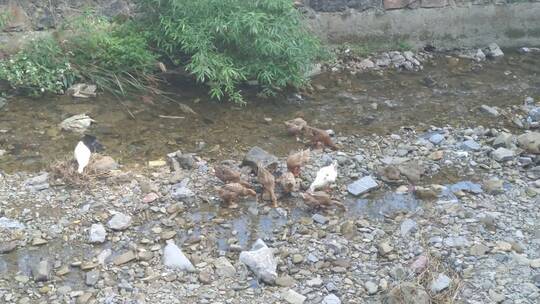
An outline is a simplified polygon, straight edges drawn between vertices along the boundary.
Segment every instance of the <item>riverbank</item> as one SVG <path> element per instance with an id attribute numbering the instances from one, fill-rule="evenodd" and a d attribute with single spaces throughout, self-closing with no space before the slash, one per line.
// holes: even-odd
<path id="1" fill-rule="evenodd" d="M 174 170 L 165 165 L 138 172 L 118 171 L 81 189 L 62 185 L 61 180 L 37 178 L 35 173 L 3 174 L 0 179 L 2 253 L 0 257 L 0 298 L 7 303 L 90 303 L 135 301 L 139 302 L 176 303 L 191 300 L 201 303 L 234 301 L 240 303 L 379 303 L 385 299 L 391 303 L 436 303 L 537 302 L 540 295 L 540 236 L 538 200 L 540 193 L 538 158 L 534 146 L 515 145 L 511 135 L 506 135 L 503 129 L 478 128 L 431 128 L 423 133 L 406 128 L 385 136 L 340 137 L 336 139 L 343 148 L 338 152 L 320 151 L 313 154 L 300 179 L 303 190 L 307 187 L 320 167 L 334 160 L 339 163 L 339 177 L 331 193 L 348 207 L 348 212 L 308 209 L 298 194 L 279 198 L 279 208 L 271 209 L 268 202 L 250 199 L 241 202 L 239 210 L 230 210 L 220 205 L 216 192 L 221 183 L 212 173 L 214 162 L 196 155 L 180 156 L 182 168 Z M 274 250 L 277 266 L 277 280 L 272 284 L 261 283 L 239 259 L 239 252 L 248 250 L 258 237 Z M 187 273 L 165 267 L 163 251 L 167 239 L 176 243 L 195 267 L 195 272 Z M 353 182 L 369 176 L 378 184 L 363 189 L 356 198 Z M 244 168 L 245 177 L 259 189 L 249 169 Z M 280 157 L 278 171 L 285 170 L 284 160 Z M 92 231 L 97 224 L 103 232 Z"/>

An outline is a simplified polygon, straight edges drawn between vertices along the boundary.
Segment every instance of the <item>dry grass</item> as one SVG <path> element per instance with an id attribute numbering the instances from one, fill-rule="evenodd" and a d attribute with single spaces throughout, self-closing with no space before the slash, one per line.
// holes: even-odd
<path id="1" fill-rule="evenodd" d="M 438 258 L 431 255 L 428 250 L 426 254 L 428 261 L 427 267 L 415 277 L 416 283 L 424 288 L 431 298 L 432 303 L 437 304 L 449 304 L 456 303 L 456 299 L 462 284 L 460 275 Z M 431 284 L 437 277 L 441 273 L 443 273 L 452 279 L 450 287 L 438 293 L 432 293 L 430 289 Z"/>
<path id="2" fill-rule="evenodd" d="M 57 181 L 61 181 L 61 184 L 83 188 L 90 188 L 95 185 L 98 180 L 108 177 L 109 173 L 98 172 L 93 168 L 92 163 L 93 157 L 90 161 L 90 164 L 87 166 L 82 174 L 78 173 L 77 168 L 77 164 L 75 160 L 71 158 L 67 158 L 65 159 L 56 161 L 50 165 L 49 170 L 52 178 Z"/>

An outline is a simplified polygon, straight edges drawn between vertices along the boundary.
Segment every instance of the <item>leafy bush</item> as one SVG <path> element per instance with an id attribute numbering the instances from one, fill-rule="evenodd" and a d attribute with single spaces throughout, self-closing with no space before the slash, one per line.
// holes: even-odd
<path id="1" fill-rule="evenodd" d="M 305 84 L 307 72 L 318 53 L 319 47 L 317 40 L 303 27 L 300 15 L 294 7 L 292 0 L 196 0 L 138 0 L 139 5 L 148 34 L 159 50 L 175 64 L 184 65 L 187 71 L 191 72 L 198 81 L 210 85 L 210 95 L 219 100 L 225 96 L 238 103 L 244 103 L 239 86 L 245 80 L 257 80 L 267 94 L 287 86 L 299 87 Z"/>
<path id="2" fill-rule="evenodd" d="M 70 86 L 76 78 L 75 73 L 64 54 L 58 43 L 53 38 L 41 38 L 28 43 L 23 50 L 5 61 L 0 61 L 0 79 L 6 80 L 13 88 L 18 89 L 21 93 L 34 96 L 40 95 L 44 93 L 62 93 L 66 87 Z"/>

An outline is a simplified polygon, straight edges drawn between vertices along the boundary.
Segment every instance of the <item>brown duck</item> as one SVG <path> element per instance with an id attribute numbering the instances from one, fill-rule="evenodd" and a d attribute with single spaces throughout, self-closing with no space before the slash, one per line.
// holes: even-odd
<path id="1" fill-rule="evenodd" d="M 245 186 L 246 187 L 250 188 L 251 186 L 250 184 L 246 182 L 241 180 L 241 173 L 225 165 L 218 165 L 214 167 L 215 175 L 216 177 L 225 183 L 239 183 Z"/>
<path id="2" fill-rule="evenodd" d="M 240 197 L 252 196 L 256 197 L 256 193 L 254 190 L 250 189 L 239 183 L 228 183 L 218 190 L 218 194 L 221 199 L 226 203 L 229 208 L 233 208 L 238 207 L 236 203 Z"/>
<path id="3" fill-rule="evenodd" d="M 324 130 L 308 126 L 304 127 L 304 132 L 305 136 L 309 138 L 314 146 L 318 146 L 320 145 L 327 146 L 334 150 L 337 150 L 338 148 L 334 143 L 332 139 L 328 133 Z"/>
<path id="4" fill-rule="evenodd" d="M 323 191 L 316 191 L 312 193 L 307 192 L 300 194 L 304 200 L 305 204 L 312 208 L 317 209 L 321 208 L 322 209 L 330 208 L 332 206 L 337 206 L 345 210 L 347 209 L 340 201 L 333 200 L 329 194 Z"/>
<path id="5" fill-rule="evenodd" d="M 293 135 L 295 136 L 300 134 L 307 125 L 307 123 L 304 119 L 300 118 L 296 118 L 288 121 L 285 121 L 285 126 L 286 124 L 288 134 Z"/>
<path id="6" fill-rule="evenodd" d="M 298 186 L 298 184 L 294 175 L 292 172 L 286 172 L 280 177 L 278 181 L 282 188 L 284 193 L 289 194 L 297 190 Z"/>
<path id="7" fill-rule="evenodd" d="M 310 159 L 310 151 L 311 150 L 307 149 L 306 150 L 300 151 L 296 153 L 289 155 L 287 159 L 287 167 L 289 171 L 293 173 L 295 177 L 299 176 L 301 167 L 302 166 Z"/>
<path id="8" fill-rule="evenodd" d="M 277 199 L 275 193 L 275 177 L 267 170 L 260 164 L 258 164 L 258 168 L 257 173 L 258 182 L 263 186 L 263 196 L 265 194 L 264 193 L 268 193 L 271 199 L 272 203 L 272 207 L 276 208 L 277 206 Z"/>

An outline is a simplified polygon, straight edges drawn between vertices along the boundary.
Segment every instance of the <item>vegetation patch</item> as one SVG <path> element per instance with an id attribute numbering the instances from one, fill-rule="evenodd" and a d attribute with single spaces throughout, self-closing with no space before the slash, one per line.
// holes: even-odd
<path id="1" fill-rule="evenodd" d="M 115 93 L 124 94 L 131 89 L 150 89 L 157 85 L 157 65 L 159 59 L 170 67 L 183 69 L 192 75 L 195 80 L 208 86 L 210 95 L 217 100 L 227 99 L 240 104 L 245 103 L 240 87 L 248 81 L 258 83 L 263 93 L 270 94 L 287 87 L 299 88 L 307 84 L 309 72 L 321 49 L 318 40 L 303 26 L 302 17 L 290 0 L 256 1 L 230 0 L 137 0 L 140 12 L 134 19 L 119 23 L 111 22 L 88 13 L 67 23 L 50 39 L 31 42 L 23 50 L 0 63 L 0 79 L 8 81 L 13 88 L 24 94 L 37 95 L 45 93 L 61 93 L 75 81 L 94 83 L 102 90 Z"/>

